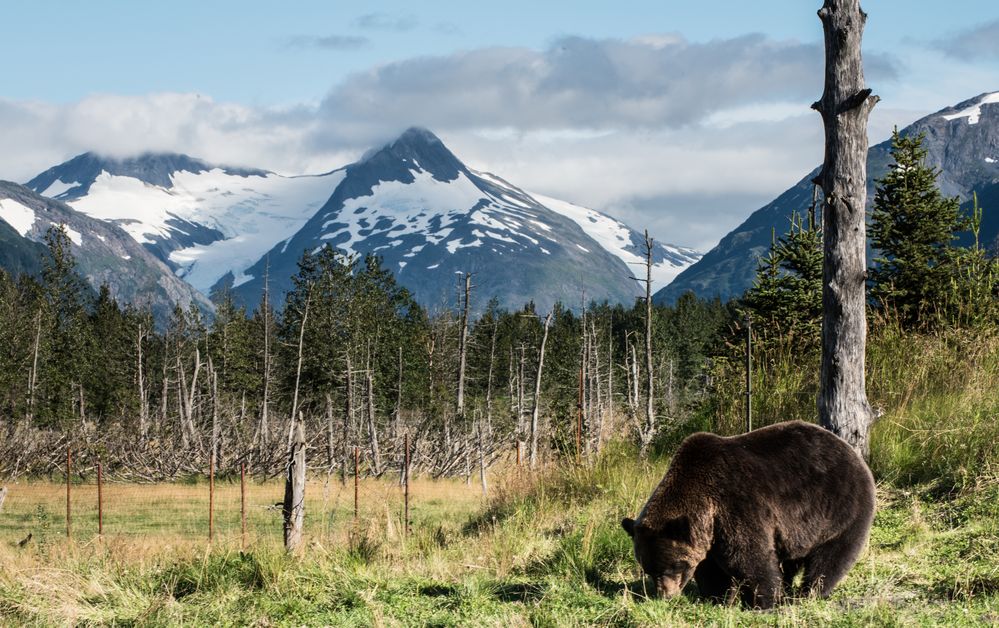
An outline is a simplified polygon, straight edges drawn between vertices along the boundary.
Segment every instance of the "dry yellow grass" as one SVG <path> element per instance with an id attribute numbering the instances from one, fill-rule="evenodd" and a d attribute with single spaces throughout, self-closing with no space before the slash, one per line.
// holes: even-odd
<path id="1" fill-rule="evenodd" d="M 103 489 L 104 543 L 155 546 L 204 543 L 208 539 L 209 485 L 205 482 L 194 484 L 133 484 L 105 483 Z M 31 543 L 57 545 L 66 541 L 66 487 L 63 482 L 27 481 L 9 485 L 9 495 L 0 516 L 0 545 L 14 545 L 31 533 Z M 306 489 L 306 541 L 326 543 L 354 528 L 353 513 L 354 485 L 351 477 L 342 485 L 338 476 L 311 478 Z M 480 505 L 482 499 L 479 484 L 466 485 L 464 481 L 413 479 L 410 488 L 410 521 L 421 521 L 432 513 L 434 520 L 447 515 L 449 511 L 463 516 Z M 359 482 L 359 520 L 362 528 L 378 527 L 393 535 L 402 532 L 403 490 L 396 479 L 364 479 Z M 276 481 L 264 483 L 247 480 L 247 528 L 248 544 L 280 544 L 282 531 L 280 506 L 283 496 L 283 483 Z M 240 487 L 238 482 L 216 482 L 214 502 L 214 540 L 218 543 L 241 543 Z M 71 486 L 72 538 L 77 545 L 95 541 L 98 531 L 97 488 L 94 483 Z"/>

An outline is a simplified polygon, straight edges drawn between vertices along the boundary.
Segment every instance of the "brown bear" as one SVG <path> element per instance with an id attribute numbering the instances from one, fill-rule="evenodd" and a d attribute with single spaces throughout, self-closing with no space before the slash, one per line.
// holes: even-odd
<path id="1" fill-rule="evenodd" d="M 678 594 L 693 577 L 701 594 L 716 601 L 738 595 L 749 607 L 770 608 L 786 594 L 799 570 L 804 569 L 804 590 L 825 598 L 855 562 L 868 537 L 875 509 L 875 488 L 873 478 L 863 459 L 839 437 L 816 425 L 795 421 L 768 426 L 740 436 L 722 437 L 707 433 L 695 433 L 682 442 L 668 470 L 636 519 L 625 518 L 621 524 L 633 540 L 636 558 L 647 575 L 654 580 L 658 594 L 668 597 Z"/>

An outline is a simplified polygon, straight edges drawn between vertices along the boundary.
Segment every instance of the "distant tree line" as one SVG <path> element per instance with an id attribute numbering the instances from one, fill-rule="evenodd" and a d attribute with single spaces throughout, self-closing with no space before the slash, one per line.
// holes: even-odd
<path id="1" fill-rule="evenodd" d="M 175 309 L 166 326 L 158 329 L 150 312 L 117 303 L 106 286 L 95 293 L 77 273 L 65 230 L 54 226 L 46 236 L 47 252 L 40 277 L 0 275 L 0 474 L 44 473 L 59 470 L 65 446 L 72 444 L 82 462 L 101 456 L 111 474 L 151 480 L 205 472 L 212 460 L 222 473 L 244 462 L 257 474 L 281 473 L 295 417 L 305 423 L 310 468 L 352 473 L 353 447 L 360 447 L 364 471 L 376 475 L 398 470 L 404 433 L 411 435 L 415 465 L 431 475 L 470 476 L 473 469 L 512 454 L 520 441 L 525 463 L 596 454 L 611 439 L 629 438 L 644 445 L 679 426 L 710 391 L 709 360 L 720 348 L 734 311 L 718 301 L 701 301 L 688 293 L 673 307 L 592 303 L 579 312 L 560 304 L 542 313 L 531 302 L 512 312 L 476 293 L 475 275 L 460 277 L 454 308 L 428 313 L 374 256 L 348 256 L 330 246 L 302 255 L 292 288 L 278 304 L 268 290 L 252 312 L 236 304 L 229 293 L 218 294 L 216 312 L 209 318 L 196 309 Z M 650 328 L 652 378 L 648 374 L 644 339 Z"/>

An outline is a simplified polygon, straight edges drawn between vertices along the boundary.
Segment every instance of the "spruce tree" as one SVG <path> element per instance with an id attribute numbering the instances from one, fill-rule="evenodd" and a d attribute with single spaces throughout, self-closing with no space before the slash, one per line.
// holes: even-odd
<path id="1" fill-rule="evenodd" d="M 897 314 L 904 325 L 927 324 L 947 314 L 946 297 L 955 269 L 955 262 L 958 252 L 952 244 L 960 231 L 967 229 L 967 221 L 961 218 L 959 199 L 943 197 L 936 185 L 938 172 L 924 163 L 928 151 L 923 147 L 924 136 L 901 136 L 896 128 L 893 134 L 891 152 L 895 162 L 885 177 L 877 182 L 870 227 L 871 243 L 880 253 L 869 273 L 871 298 L 882 307 Z"/>
<path id="2" fill-rule="evenodd" d="M 749 308 L 757 325 L 771 335 L 793 335 L 806 341 L 816 341 L 821 327 L 822 306 L 822 234 L 811 212 L 807 220 L 796 214 L 792 215 L 789 232 L 779 238 L 774 237 L 768 255 L 760 260 L 756 279 L 744 298 L 745 305 Z"/>

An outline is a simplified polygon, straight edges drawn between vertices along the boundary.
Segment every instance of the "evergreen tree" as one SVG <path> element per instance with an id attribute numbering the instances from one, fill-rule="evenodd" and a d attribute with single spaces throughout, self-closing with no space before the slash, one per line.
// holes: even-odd
<path id="1" fill-rule="evenodd" d="M 924 136 L 902 137 L 897 129 L 893 132 L 891 153 L 895 161 L 884 178 L 877 182 L 870 228 L 871 243 L 880 253 L 870 271 L 870 295 L 878 305 L 898 315 L 902 323 L 908 326 L 929 323 L 931 317 L 938 319 L 951 313 L 946 311 L 946 295 L 951 285 L 959 252 L 953 244 L 958 232 L 968 229 L 967 221 L 961 218 L 959 199 L 942 197 L 935 181 L 939 173 L 925 164 L 927 151 L 922 144 Z"/>
<path id="2" fill-rule="evenodd" d="M 792 215 L 789 232 L 778 239 L 774 237 L 768 255 L 760 260 L 757 277 L 753 285 L 744 296 L 744 303 L 753 315 L 754 323 L 768 335 L 775 336 L 793 335 L 809 342 L 817 340 L 821 328 L 822 306 L 822 234 L 811 212 L 807 221 L 798 214 Z"/>

